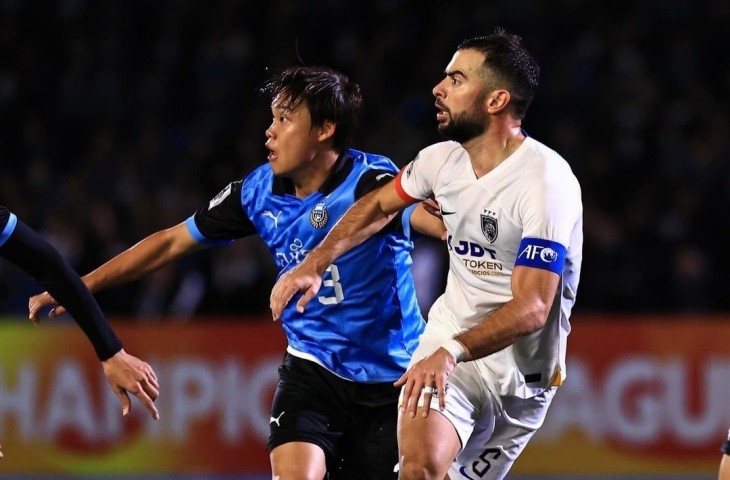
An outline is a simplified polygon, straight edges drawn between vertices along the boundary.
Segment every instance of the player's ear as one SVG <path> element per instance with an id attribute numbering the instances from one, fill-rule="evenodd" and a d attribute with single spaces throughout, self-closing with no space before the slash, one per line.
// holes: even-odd
<path id="1" fill-rule="evenodd" d="M 511 100 L 511 96 L 508 90 L 500 89 L 492 91 L 488 94 L 486 100 L 485 99 L 486 104 L 487 112 L 493 114 L 500 112 L 505 109 Z"/>
<path id="2" fill-rule="evenodd" d="M 325 120 L 319 128 L 319 132 L 318 139 L 321 143 L 322 142 L 326 141 L 332 138 L 335 132 L 336 128 L 336 124 L 330 120 Z"/>

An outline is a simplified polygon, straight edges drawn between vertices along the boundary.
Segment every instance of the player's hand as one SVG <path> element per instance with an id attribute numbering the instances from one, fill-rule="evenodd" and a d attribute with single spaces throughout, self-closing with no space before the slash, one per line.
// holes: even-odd
<path id="1" fill-rule="evenodd" d="M 127 353 L 122 349 L 109 359 L 102 362 L 103 370 L 112 389 L 119 399 L 122 406 L 122 415 L 126 416 L 131 410 L 131 403 L 128 393 L 134 394 L 146 408 L 155 420 L 159 419 L 159 413 L 153 402 L 159 397 L 159 385 L 155 372 L 149 364 L 134 356 Z"/>
<path id="2" fill-rule="evenodd" d="M 57 301 L 47 292 L 43 292 L 43 293 L 30 297 L 28 305 L 29 311 L 29 320 L 36 324 L 40 324 L 40 311 L 45 308 L 50 306 L 53 307 L 48 314 L 48 317 L 52 319 L 62 314 L 66 311 L 62 306 L 58 305 Z"/>
<path id="3" fill-rule="evenodd" d="M 403 397 L 401 411 L 415 418 L 420 396 L 424 397 L 422 414 L 424 418 L 429 415 L 432 397 L 437 396 L 439 400 L 439 407 L 442 412 L 445 408 L 445 401 L 447 380 L 457 363 L 451 353 L 443 348 L 439 348 L 431 355 L 413 364 L 393 385 L 397 387 L 403 386 Z"/>
<path id="4" fill-rule="evenodd" d="M 0 459 L 3 458 L 4 454 L 3 456 L 2 449 L 2 445 L 0 445 Z"/>
<path id="5" fill-rule="evenodd" d="M 322 281 L 322 274 L 309 262 L 305 259 L 302 263 L 280 277 L 274 286 L 271 293 L 270 300 L 270 306 L 272 313 L 273 320 L 276 321 L 280 319 L 284 309 L 291 300 L 295 293 L 302 292 L 302 296 L 297 303 L 297 311 L 302 314 L 305 307 L 309 302 L 319 291 Z"/>

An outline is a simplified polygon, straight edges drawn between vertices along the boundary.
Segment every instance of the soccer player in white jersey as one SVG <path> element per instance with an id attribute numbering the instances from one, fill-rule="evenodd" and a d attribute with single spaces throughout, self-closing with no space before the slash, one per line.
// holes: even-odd
<path id="1" fill-rule="evenodd" d="M 558 153 L 525 134 L 521 124 L 538 84 L 539 67 L 517 37 L 499 28 L 490 35 L 463 41 L 446 68 L 445 77 L 434 89 L 440 133 L 450 140 L 425 148 L 391 183 L 359 200 L 299 266 L 277 282 L 271 296 L 272 315 L 277 318 L 296 292 L 304 292 L 296 305 L 301 312 L 320 287 L 322 272 L 339 256 L 365 237 L 368 225 L 419 200 L 435 197 L 448 233 L 450 265 L 445 293 L 433 304 L 425 330 L 407 371 L 395 385 L 402 385 L 399 433 L 400 479 L 502 479 L 536 430 L 541 426 L 556 389 L 566 377 L 565 357 L 570 315 L 576 296 L 582 257 L 582 207 L 580 187 L 568 164 Z"/>

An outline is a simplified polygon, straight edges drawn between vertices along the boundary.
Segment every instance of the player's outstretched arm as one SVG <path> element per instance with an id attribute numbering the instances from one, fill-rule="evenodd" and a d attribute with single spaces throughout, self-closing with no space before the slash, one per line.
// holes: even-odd
<path id="1" fill-rule="evenodd" d="M 202 248 L 200 243 L 196 242 L 188 231 L 183 222 L 173 227 L 152 234 L 83 277 L 86 286 L 92 293 L 112 286 L 136 280 L 168 264 L 189 252 Z M 49 319 L 66 312 L 68 306 L 62 299 L 58 298 L 50 290 L 29 298 L 29 317 L 32 322 L 39 323 L 41 310 L 47 307 L 54 307 L 49 314 Z"/>
<path id="2" fill-rule="evenodd" d="M 154 372 L 149 365 L 141 360 L 126 353 L 121 342 L 107 321 L 93 297 L 79 277 L 57 250 L 30 228 L 18 221 L 11 235 L 0 249 L 0 255 L 14 263 L 38 280 L 43 286 L 64 302 L 72 316 L 91 342 L 102 365 L 109 382 L 122 403 L 123 414 L 127 414 L 130 408 L 130 402 L 125 390 L 130 391 L 140 399 L 155 419 L 160 417 L 153 403 L 159 394 L 159 386 Z"/>
<path id="3" fill-rule="evenodd" d="M 99 359 L 103 361 L 111 357 L 122 348 L 122 344 L 111 328 L 96 302 L 77 274 L 57 250 L 42 237 L 19 220 L 12 233 L 0 250 L 0 255 L 17 265 L 33 277 L 67 305 L 74 319 L 92 343 Z"/>
<path id="4" fill-rule="evenodd" d="M 363 196 L 346 212 L 319 245 L 310 251 L 303 262 L 279 278 L 272 290 L 270 301 L 273 319 L 278 320 L 287 304 L 297 292 L 302 292 L 302 296 L 297 303 L 297 310 L 302 313 L 305 306 L 317 293 L 321 284 L 322 274 L 335 259 L 361 243 L 381 229 L 390 220 L 391 215 L 406 207 L 409 203 L 405 201 L 396 193 L 394 181 L 392 180 L 386 185 Z"/>

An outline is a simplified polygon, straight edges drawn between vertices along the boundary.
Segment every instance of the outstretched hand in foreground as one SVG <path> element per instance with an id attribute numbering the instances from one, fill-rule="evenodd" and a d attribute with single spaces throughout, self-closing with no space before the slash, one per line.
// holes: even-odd
<path id="1" fill-rule="evenodd" d="M 128 394 L 130 393 L 138 398 L 155 420 L 159 420 L 159 414 L 154 402 L 159 397 L 159 385 L 155 372 L 149 364 L 138 358 L 125 352 L 126 350 L 122 349 L 112 357 L 102 362 L 103 371 L 113 391 L 119 399 L 122 406 L 122 415 L 126 416 L 131 410 L 132 405 Z"/>

